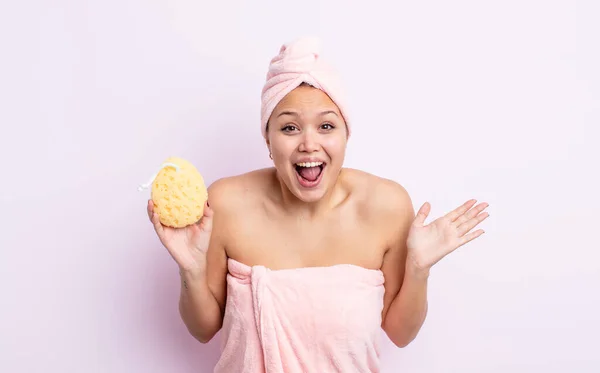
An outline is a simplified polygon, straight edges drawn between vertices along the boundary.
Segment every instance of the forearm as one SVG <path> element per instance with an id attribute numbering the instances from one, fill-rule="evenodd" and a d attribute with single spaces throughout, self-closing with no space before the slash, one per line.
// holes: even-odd
<path id="1" fill-rule="evenodd" d="M 392 341 L 399 347 L 405 347 L 415 338 L 422 326 L 426 317 L 428 304 L 427 299 L 427 289 L 429 274 L 429 270 L 420 270 L 407 263 L 402 286 L 400 290 L 392 302 L 384 320 L 384 328 Z"/>
<path id="2" fill-rule="evenodd" d="M 209 288 L 205 270 L 198 273 L 180 271 L 181 283 L 181 290 L 179 306 L 180 314 L 184 323 L 191 334 L 202 343 L 207 343 L 218 331 L 221 327 L 222 321 L 222 311 L 217 301 Z"/>

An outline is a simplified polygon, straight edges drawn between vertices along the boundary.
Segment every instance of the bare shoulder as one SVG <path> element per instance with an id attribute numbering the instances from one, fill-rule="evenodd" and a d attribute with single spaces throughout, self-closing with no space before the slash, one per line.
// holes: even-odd
<path id="1" fill-rule="evenodd" d="M 396 181 L 372 174 L 364 171 L 353 169 L 344 169 L 346 179 L 352 187 L 352 193 L 358 197 L 359 206 L 363 212 L 372 218 L 383 219 L 387 220 L 392 218 L 396 221 L 400 218 L 412 217 L 414 211 L 411 198 L 406 188 Z"/>
<path id="2" fill-rule="evenodd" d="M 217 211 L 239 211 L 250 204 L 261 191 L 266 188 L 270 173 L 273 172 L 269 169 L 260 169 L 241 174 L 220 178 L 213 182 L 208 188 L 208 202 L 211 208 Z"/>

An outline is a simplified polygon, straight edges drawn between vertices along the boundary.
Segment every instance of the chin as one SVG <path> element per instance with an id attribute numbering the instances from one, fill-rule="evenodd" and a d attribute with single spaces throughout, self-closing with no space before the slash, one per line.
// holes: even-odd
<path id="1" fill-rule="evenodd" d="M 302 190 L 296 189 L 293 193 L 299 200 L 305 203 L 315 203 L 319 201 L 323 198 L 325 194 L 325 190 L 317 190 L 308 192 Z"/>

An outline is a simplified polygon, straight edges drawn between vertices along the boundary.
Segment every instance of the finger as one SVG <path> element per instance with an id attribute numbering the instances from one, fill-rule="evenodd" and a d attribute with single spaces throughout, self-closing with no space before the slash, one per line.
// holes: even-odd
<path id="1" fill-rule="evenodd" d="M 453 222 L 459 217 L 467 211 L 477 202 L 475 199 L 471 199 L 466 202 L 465 203 L 449 213 L 445 216 L 447 217 Z"/>
<path id="2" fill-rule="evenodd" d="M 461 237 L 459 246 L 462 246 L 480 236 L 485 233 L 483 229 L 479 229 L 479 230 L 472 232 L 462 237 Z"/>
<path id="3" fill-rule="evenodd" d="M 207 217 L 212 217 L 214 212 L 213 213 L 212 207 L 211 209 L 208 201 L 205 203 L 203 215 Z"/>
<path id="4" fill-rule="evenodd" d="M 482 203 L 471 209 L 466 213 L 461 215 L 455 220 L 454 221 L 455 224 L 459 226 L 465 222 L 473 218 L 479 214 L 486 208 L 490 205 L 486 203 Z"/>
<path id="5" fill-rule="evenodd" d="M 207 232 L 211 231 L 212 230 L 213 222 L 213 216 L 214 214 L 211 208 L 206 204 L 204 209 L 204 213 L 199 225 L 201 229 Z"/>
<path id="6" fill-rule="evenodd" d="M 155 212 L 154 211 L 151 220 L 153 224 L 154 228 L 159 236 L 161 239 L 164 233 L 164 228 L 161 222 L 160 221 L 158 214 Z"/>
<path id="7" fill-rule="evenodd" d="M 487 218 L 489 217 L 489 213 L 485 212 L 484 212 L 470 219 L 462 224 L 458 226 L 458 234 L 461 236 L 472 230 L 475 227 Z"/>
<path id="8" fill-rule="evenodd" d="M 204 206 L 203 213 L 202 217 L 197 221 L 195 225 L 199 228 L 205 231 L 210 231 L 212 228 L 212 218 L 214 213 L 212 209 L 210 207 L 207 200 Z"/>
<path id="9" fill-rule="evenodd" d="M 195 233 L 199 230 L 201 229 L 200 226 L 201 219 L 199 221 L 193 224 L 190 224 L 188 228 L 192 230 L 193 233 Z"/>
<path id="10" fill-rule="evenodd" d="M 153 204 L 152 200 L 149 199 L 147 205 L 147 214 L 150 221 L 152 221 L 153 208 Z"/>
<path id="11" fill-rule="evenodd" d="M 418 212 L 414 220 L 414 224 L 418 226 L 420 226 L 424 225 L 424 223 L 429 214 L 431 209 L 431 205 L 427 202 L 425 202 L 418 211 Z"/>
<path id="12" fill-rule="evenodd" d="M 196 225 L 200 225 L 205 217 L 209 217 L 209 218 L 213 216 L 213 211 L 210 207 L 207 200 L 207 202 L 205 202 L 203 209 L 203 213 L 199 220 L 196 223 Z"/>

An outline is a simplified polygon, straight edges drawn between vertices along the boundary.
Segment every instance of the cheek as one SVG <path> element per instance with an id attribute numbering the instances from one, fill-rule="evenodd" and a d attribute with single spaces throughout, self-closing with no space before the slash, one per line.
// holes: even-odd
<path id="1" fill-rule="evenodd" d="M 336 161 L 342 156 L 344 155 L 346 147 L 346 139 L 342 137 L 332 137 L 326 139 L 323 143 L 323 147 L 328 154 Z"/>
<path id="2" fill-rule="evenodd" d="M 275 158 L 275 155 L 279 160 L 287 162 L 287 159 L 289 159 L 295 148 L 295 144 L 289 141 L 275 141 L 277 142 L 272 142 L 271 146 L 271 150 Z"/>

